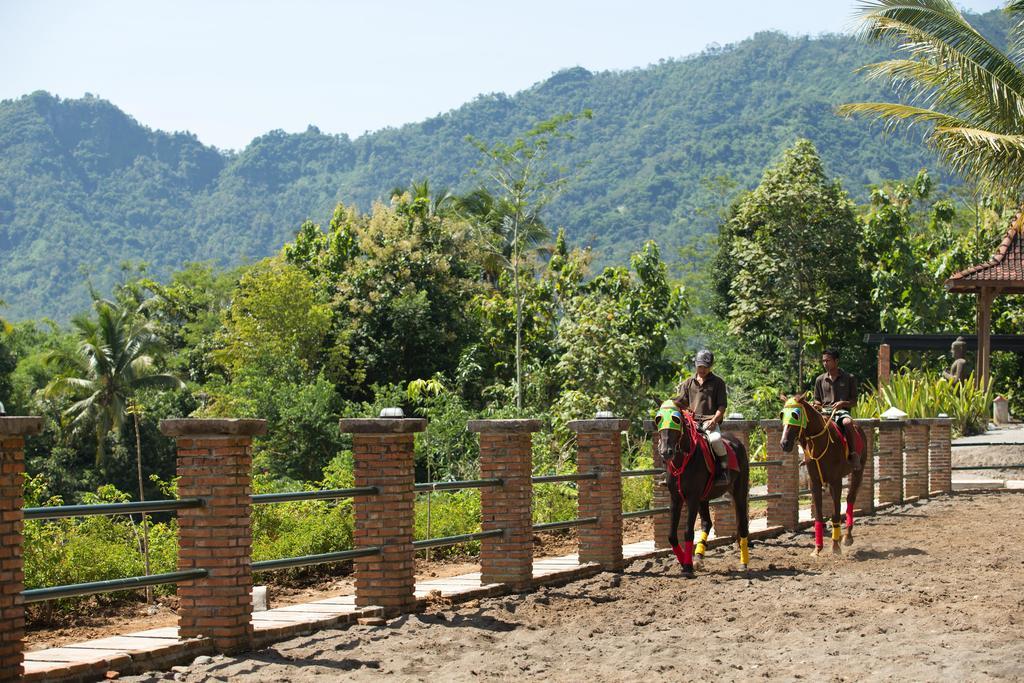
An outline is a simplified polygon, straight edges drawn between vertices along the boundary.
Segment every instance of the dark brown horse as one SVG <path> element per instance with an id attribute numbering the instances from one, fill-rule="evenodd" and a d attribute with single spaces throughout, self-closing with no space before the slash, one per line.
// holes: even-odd
<path id="1" fill-rule="evenodd" d="M 853 470 L 848 457 L 848 448 L 840 433 L 839 427 L 831 418 L 827 419 L 807 401 L 803 394 L 786 399 L 782 413 L 783 430 L 780 445 L 784 452 L 791 452 L 795 443 L 799 442 L 804 452 L 804 462 L 809 476 L 815 522 L 815 548 L 812 554 L 819 555 L 823 547 L 824 523 L 822 484 L 828 484 L 832 500 L 832 550 L 834 554 L 841 554 L 840 539 L 847 545 L 851 545 L 853 541 L 854 507 L 863 476 L 863 469 Z M 850 475 L 846 516 L 846 533 L 843 539 L 840 528 L 840 501 L 842 490 L 842 480 L 845 475 Z M 860 442 L 864 443 L 863 432 L 855 425 L 860 434 Z"/>
<path id="2" fill-rule="evenodd" d="M 723 440 L 734 451 L 739 471 L 729 470 L 727 482 L 716 483 L 715 472 L 708 470 L 719 466 L 708 442 L 698 428 L 692 414 L 681 409 L 674 401 L 664 401 L 655 418 L 655 426 L 658 436 L 658 450 L 668 472 L 668 486 L 671 498 L 671 521 L 669 542 L 686 575 L 691 576 L 694 570 L 694 523 L 699 512 L 702 522 L 701 539 L 696 548 L 697 559 L 703 558 L 705 546 L 712 524 L 709 507 L 709 500 L 728 493 L 735 505 L 741 568 L 745 571 L 749 562 L 748 541 L 748 525 L 749 462 L 746 450 L 742 443 L 729 436 L 723 436 Z M 679 546 L 678 527 L 684 501 L 687 509 L 687 521 L 684 531 L 684 548 Z"/>

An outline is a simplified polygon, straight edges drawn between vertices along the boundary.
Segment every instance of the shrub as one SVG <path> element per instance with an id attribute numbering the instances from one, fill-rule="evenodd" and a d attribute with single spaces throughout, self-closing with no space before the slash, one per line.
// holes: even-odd
<path id="1" fill-rule="evenodd" d="M 873 387 L 869 395 L 860 397 L 854 412 L 855 417 L 878 417 L 891 407 L 896 407 L 912 418 L 935 417 L 942 413 L 953 419 L 952 427 L 955 435 L 966 435 L 984 432 L 987 426 L 993 395 L 992 385 L 983 389 L 976 386 L 973 374 L 963 382 L 956 382 L 917 370 L 904 370 L 892 375 L 888 384 L 879 390 Z"/>

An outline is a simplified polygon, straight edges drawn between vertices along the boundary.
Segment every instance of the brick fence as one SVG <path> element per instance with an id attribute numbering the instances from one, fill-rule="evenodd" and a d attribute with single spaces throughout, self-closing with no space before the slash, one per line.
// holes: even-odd
<path id="1" fill-rule="evenodd" d="M 179 570 L 205 570 L 205 577 L 179 582 L 179 636 L 205 638 L 216 651 L 233 652 L 253 647 L 251 616 L 251 440 L 267 431 L 263 420 L 180 419 L 162 421 L 161 430 L 177 442 L 180 498 L 200 498 L 203 506 L 179 510 Z M 414 566 L 415 434 L 426 429 L 426 419 L 384 418 L 341 419 L 340 430 L 353 435 L 355 487 L 376 490 L 354 496 L 355 545 L 373 552 L 355 560 L 355 601 L 357 606 L 378 608 L 385 615 L 416 609 Z M 491 484 L 481 489 L 481 528 L 481 582 L 522 590 L 533 586 L 532 435 L 542 427 L 538 420 L 473 420 L 467 427 L 480 438 L 480 476 Z M 949 419 L 896 421 L 862 420 L 869 450 L 860 502 L 862 512 L 873 511 L 875 486 L 882 504 L 951 490 Z M 623 568 L 622 435 L 629 422 L 614 418 L 572 421 L 568 427 L 576 433 L 578 471 L 589 476 L 578 481 L 579 519 L 587 522 L 577 529 L 580 561 L 614 572 Z M 42 429 L 40 417 L 0 417 L 0 506 L 0 680 L 11 680 L 22 674 L 22 642 L 24 626 L 22 547 L 24 439 Z M 781 453 L 779 421 L 726 420 L 721 429 L 764 454 L 767 489 L 767 534 L 800 529 L 800 455 Z M 726 542 L 737 526 L 731 503 L 714 505 L 716 542 Z M 667 515 L 652 510 L 655 547 L 664 547 L 668 534 Z M 669 503 L 666 488 L 654 486 L 653 505 L 656 511 Z"/>

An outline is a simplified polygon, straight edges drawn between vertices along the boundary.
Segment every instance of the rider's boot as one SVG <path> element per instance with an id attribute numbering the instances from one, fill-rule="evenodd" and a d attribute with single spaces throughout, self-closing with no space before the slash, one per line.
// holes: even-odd
<path id="1" fill-rule="evenodd" d="M 851 467 L 854 471 L 860 471 L 863 465 L 861 461 L 861 455 L 856 449 L 857 442 L 853 433 L 855 428 L 850 420 L 843 423 L 843 429 L 849 451 L 849 459 Z"/>
<path id="2" fill-rule="evenodd" d="M 727 456 L 718 456 L 716 453 L 716 460 L 717 464 L 716 471 L 716 484 L 728 484 L 728 471 Z"/>
<path id="3" fill-rule="evenodd" d="M 657 487 L 668 488 L 668 475 L 666 471 L 654 477 L 654 482 Z"/>

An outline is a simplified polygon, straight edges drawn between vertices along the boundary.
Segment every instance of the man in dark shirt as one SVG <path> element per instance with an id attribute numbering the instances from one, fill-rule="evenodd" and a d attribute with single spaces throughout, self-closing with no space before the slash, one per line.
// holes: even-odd
<path id="1" fill-rule="evenodd" d="M 724 419 L 727 405 L 727 388 L 725 382 L 711 370 L 714 360 L 713 352 L 704 348 L 695 355 L 695 374 L 683 382 L 679 387 L 675 401 L 692 412 L 697 420 L 703 425 L 704 431 L 710 434 L 719 432 L 719 426 Z M 726 468 L 721 451 L 725 447 L 712 442 L 721 466 L 717 468 L 719 479 L 727 480 Z"/>
<path id="2" fill-rule="evenodd" d="M 860 441 L 853 436 L 854 424 L 850 411 L 857 402 L 857 382 L 855 377 L 840 368 L 838 364 L 839 352 L 835 349 L 826 349 L 822 355 L 822 362 L 825 372 L 816 378 L 814 386 L 814 404 L 816 408 L 833 414 L 833 418 L 842 430 L 850 447 L 851 462 L 854 469 L 860 469 L 860 457 L 854 445 Z"/>
<path id="3" fill-rule="evenodd" d="M 706 432 L 716 431 L 724 418 L 727 405 L 727 388 L 725 382 L 711 370 L 714 358 L 712 352 L 706 349 L 698 352 L 695 357 L 695 374 L 683 382 L 678 389 L 677 402 L 689 409 L 704 426 Z"/>

